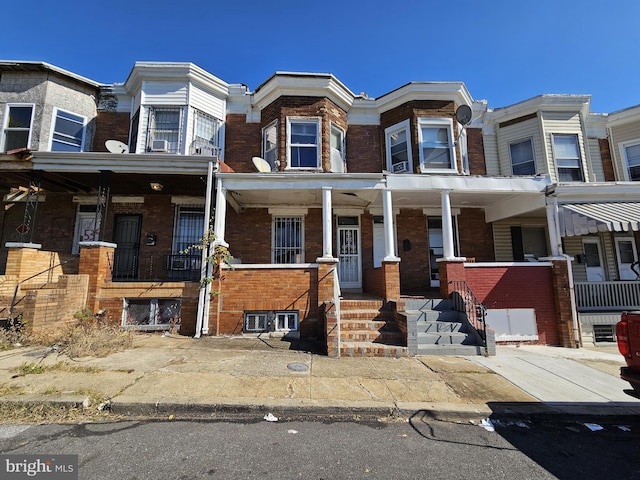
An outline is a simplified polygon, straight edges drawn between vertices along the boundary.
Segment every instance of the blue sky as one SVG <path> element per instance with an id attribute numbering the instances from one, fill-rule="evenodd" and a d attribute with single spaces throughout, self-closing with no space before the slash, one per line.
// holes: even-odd
<path id="1" fill-rule="evenodd" d="M 204 1 L 200 0 L 167 1 L 113 0 L 106 2 L 83 1 L 17 0 L 3 6 L 1 59 L 41 60 L 103 83 L 124 82 L 135 61 L 191 61 L 229 83 L 245 83 L 252 91 L 276 71 L 295 71 L 332 73 L 354 93 L 365 92 L 375 98 L 412 81 L 464 81 L 474 99 L 487 99 L 491 108 L 503 107 L 545 93 L 592 94 L 592 112 L 607 113 L 640 104 L 640 29 L 637 24 L 640 17 L 639 0 L 614 0 L 607 2 L 592 0 L 537 0 L 529 3 L 512 0 L 407 1 L 291 0 Z"/>

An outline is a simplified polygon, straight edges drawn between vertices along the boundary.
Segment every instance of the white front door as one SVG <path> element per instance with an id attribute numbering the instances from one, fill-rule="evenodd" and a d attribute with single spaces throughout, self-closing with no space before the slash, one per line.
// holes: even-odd
<path id="1" fill-rule="evenodd" d="M 340 283 L 341 289 L 358 289 L 362 288 L 361 273 L 360 234 L 359 217 L 355 216 L 339 216 L 337 219 L 337 229 L 338 267 L 338 276 Z"/>
<path id="2" fill-rule="evenodd" d="M 624 238 L 623 236 L 615 238 L 616 251 L 618 263 L 618 267 L 620 280 L 637 280 L 638 278 L 637 274 L 631 268 L 632 264 L 638 261 L 636 247 L 634 239 L 631 237 Z"/>
<path id="3" fill-rule="evenodd" d="M 585 238 L 583 241 L 583 247 L 585 255 L 585 262 L 587 281 L 592 282 L 600 282 L 606 280 L 600 241 L 598 238 Z"/>

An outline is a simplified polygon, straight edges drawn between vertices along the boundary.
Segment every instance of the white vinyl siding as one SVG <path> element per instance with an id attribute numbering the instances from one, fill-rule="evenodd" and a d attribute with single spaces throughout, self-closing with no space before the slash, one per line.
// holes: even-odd
<path id="1" fill-rule="evenodd" d="M 535 229 L 542 228 L 546 230 L 546 224 L 540 222 L 540 219 L 529 217 L 517 218 L 516 222 L 507 220 L 493 223 L 493 228 L 494 246 L 496 258 L 496 262 L 514 262 L 511 227 L 520 227 L 524 229 Z M 547 233 L 546 238 L 547 245 L 549 240 Z"/>
<path id="2" fill-rule="evenodd" d="M 184 82 L 152 82 L 144 81 L 142 88 L 143 97 L 142 102 L 147 105 L 163 105 L 167 106 L 188 105 L 188 84 Z"/>
<path id="3" fill-rule="evenodd" d="M 273 171 L 277 170 L 278 152 L 278 123 L 277 120 L 271 123 L 262 130 L 262 157 L 270 166 Z"/>
<path id="4" fill-rule="evenodd" d="M 483 133 L 483 141 L 485 157 L 485 165 L 487 176 L 500 176 L 500 164 L 498 151 L 497 134 L 493 133 Z"/>
<path id="5" fill-rule="evenodd" d="M 598 138 L 588 138 L 588 146 L 589 154 L 591 162 L 592 180 L 596 182 L 604 182 L 605 178 L 600 149 L 599 140 Z"/>
<path id="6" fill-rule="evenodd" d="M 587 238 L 589 237 L 574 236 L 570 237 L 565 237 L 563 240 L 563 250 L 565 254 L 575 257 L 584 253 L 583 238 Z M 572 263 L 572 270 L 575 282 L 587 282 L 586 265 L 583 263 L 578 263 L 576 259 Z"/>
<path id="7" fill-rule="evenodd" d="M 550 112 L 546 111 L 541 113 L 542 126 L 545 137 L 545 148 L 547 153 L 549 164 L 548 170 L 550 174 L 552 182 L 558 182 L 557 167 L 554 163 L 554 154 L 553 135 L 576 135 L 578 140 L 578 150 L 581 161 L 582 181 L 587 181 L 591 178 L 590 173 L 586 167 L 586 156 L 584 136 L 581 123 L 580 114 L 576 112 Z"/>
<path id="8" fill-rule="evenodd" d="M 535 157 L 535 168 L 537 173 L 548 173 L 548 168 L 544 161 L 544 151 L 540 125 L 540 122 L 538 118 L 531 119 L 516 123 L 505 127 L 499 128 L 497 134 L 498 152 L 500 163 L 500 174 L 507 176 L 512 175 L 512 169 L 510 151 L 510 144 L 530 138 L 533 144 L 533 149 Z"/>
<path id="9" fill-rule="evenodd" d="M 191 85 L 189 89 L 189 105 L 216 118 L 221 119 L 225 119 L 226 101 L 200 89 L 197 86 Z"/>

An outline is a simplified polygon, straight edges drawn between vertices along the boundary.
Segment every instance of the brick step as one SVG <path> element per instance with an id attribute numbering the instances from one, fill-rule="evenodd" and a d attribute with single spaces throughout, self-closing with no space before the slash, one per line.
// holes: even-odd
<path id="1" fill-rule="evenodd" d="M 408 355 L 406 347 L 393 345 L 387 345 L 370 342 L 341 342 L 340 347 L 340 355 L 343 357 L 379 357 L 396 358 L 405 357 Z"/>
<path id="2" fill-rule="evenodd" d="M 340 335 L 341 341 L 352 342 L 368 342 L 397 345 L 401 343 L 403 337 L 401 332 L 397 331 L 386 331 L 364 330 L 341 330 Z"/>
<path id="3" fill-rule="evenodd" d="M 386 311 L 371 310 L 359 309 L 353 309 L 347 310 L 341 309 L 340 315 L 341 319 L 350 320 L 378 320 L 376 321 L 392 320 L 393 316 L 392 312 Z"/>
<path id="4" fill-rule="evenodd" d="M 380 331 L 384 330 L 389 331 L 397 331 L 397 324 L 395 321 L 375 320 L 347 319 L 341 318 L 340 326 L 341 330 L 365 330 Z"/>
<path id="5" fill-rule="evenodd" d="M 340 301 L 341 309 L 358 309 L 381 310 L 386 310 L 387 308 L 384 300 L 349 300 L 341 299 Z"/>

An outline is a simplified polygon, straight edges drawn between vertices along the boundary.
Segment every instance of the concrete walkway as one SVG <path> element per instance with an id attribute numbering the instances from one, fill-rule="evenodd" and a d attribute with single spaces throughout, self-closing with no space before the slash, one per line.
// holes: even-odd
<path id="1" fill-rule="evenodd" d="M 640 401 L 623 393 L 630 387 L 616 376 L 623 358 L 612 353 L 559 349 L 551 347 L 499 347 L 497 357 L 342 358 L 335 359 L 305 351 L 292 350 L 292 344 L 281 339 L 259 338 L 200 338 L 136 334 L 133 348 L 101 358 L 92 357 L 73 359 L 44 348 L 20 348 L 0 353 L 0 402 L 32 405 L 45 402 L 96 408 L 87 398 L 106 400 L 112 414 L 133 416 L 223 418 L 234 416 L 261 420 L 268 413 L 282 419 L 309 417 L 325 419 L 353 418 L 407 417 L 418 414 L 445 420 L 469 421 L 495 416 L 524 417 L 573 414 L 580 417 L 639 415 Z M 26 364 L 47 365 L 44 373 L 22 374 L 16 368 Z"/>

